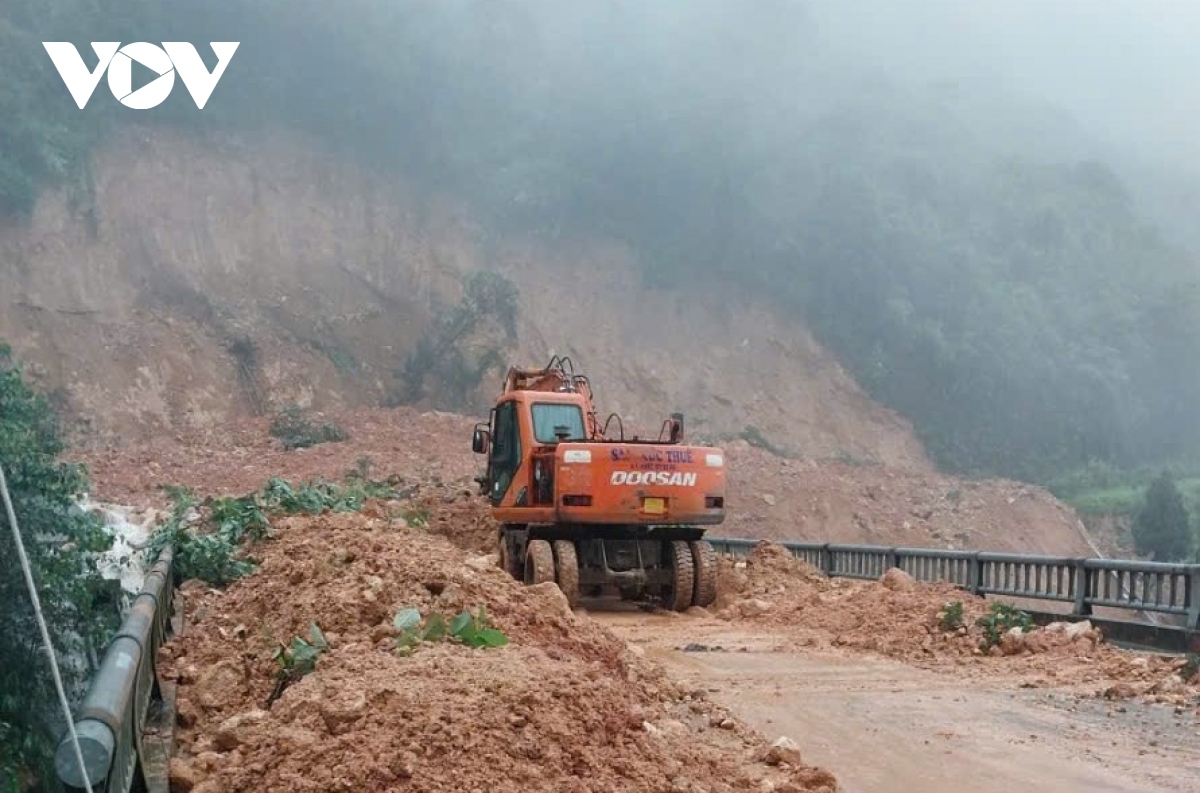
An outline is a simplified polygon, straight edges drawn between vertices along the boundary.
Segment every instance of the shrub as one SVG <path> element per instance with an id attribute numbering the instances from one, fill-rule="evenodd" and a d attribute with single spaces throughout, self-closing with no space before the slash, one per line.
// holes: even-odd
<path id="1" fill-rule="evenodd" d="M 1143 504 L 1136 517 L 1133 529 L 1133 537 L 1136 551 L 1141 554 L 1150 555 L 1157 561 L 1180 561 L 1189 557 L 1192 544 L 1189 516 L 1181 494 L 1170 474 L 1164 471 L 1146 490 Z"/>
<path id="2" fill-rule="evenodd" d="M 306 417 L 298 406 L 293 405 L 285 408 L 278 413 L 270 428 L 270 435 L 280 440 L 285 450 L 304 448 L 328 442 L 337 442 L 347 440 L 347 434 L 334 423 L 316 423 Z"/>
<path id="3" fill-rule="evenodd" d="M 984 636 L 981 648 L 986 650 L 1000 643 L 1002 636 L 1013 628 L 1018 627 L 1025 631 L 1033 630 L 1034 624 L 1032 618 L 1029 614 L 1016 608 L 1010 604 L 999 602 L 993 602 L 989 608 L 988 612 L 977 620 L 976 624 L 983 628 Z"/>
<path id="4" fill-rule="evenodd" d="M 944 632 L 949 632 L 956 631 L 964 625 L 964 607 L 961 601 L 946 602 L 938 615 L 939 625 Z"/>
<path id="5" fill-rule="evenodd" d="M 55 415 L 46 399 L 29 389 L 8 348 L 0 343 L 0 456 L 56 653 L 59 658 L 80 657 L 101 646 L 119 623 L 118 605 L 104 595 L 103 582 L 95 563 L 96 554 L 110 548 L 111 538 L 100 518 L 75 506 L 87 489 L 86 470 L 58 460 L 64 447 Z M 25 789 L 20 780 L 31 775 L 49 778 L 56 734 L 58 704 L 12 538 L 12 527 L 0 508 L 0 790 Z M 87 671 L 72 664 L 61 665 L 68 692 L 77 692 Z"/>

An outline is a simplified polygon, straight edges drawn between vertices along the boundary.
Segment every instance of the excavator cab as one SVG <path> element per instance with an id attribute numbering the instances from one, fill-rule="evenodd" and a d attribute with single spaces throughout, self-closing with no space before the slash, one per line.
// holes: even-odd
<path id="1" fill-rule="evenodd" d="M 527 583 L 555 580 L 573 604 L 581 592 L 595 597 L 616 594 L 623 598 L 656 597 L 675 609 L 710 605 L 716 594 L 715 554 L 703 537 L 703 526 L 721 523 L 724 517 L 724 453 L 718 448 L 685 445 L 683 414 L 672 413 L 654 438 L 626 437 L 623 421 L 615 413 L 599 424 L 588 379 L 576 374 L 569 359 L 554 358 L 545 369 L 510 369 L 488 422 L 475 425 L 471 449 L 487 458 L 486 472 L 476 478 L 498 524 L 501 566 Z"/>

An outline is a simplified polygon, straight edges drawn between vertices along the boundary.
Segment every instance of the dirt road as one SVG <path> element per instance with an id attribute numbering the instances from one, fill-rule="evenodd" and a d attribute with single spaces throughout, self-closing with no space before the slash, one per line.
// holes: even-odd
<path id="1" fill-rule="evenodd" d="M 1020 789 L 1067 793 L 1194 791 L 1200 789 L 1200 733 L 1194 714 L 1178 715 L 1170 707 L 1103 701 L 1080 689 L 1022 689 L 1012 680 L 965 684 L 962 679 L 864 655 L 798 648 L 794 638 L 762 626 L 750 629 L 716 619 L 624 613 L 593 613 L 593 617 L 667 667 L 674 677 L 707 687 L 713 698 L 769 737 L 789 736 L 804 749 L 805 760 L 833 770 L 848 793 L 996 793 Z"/>

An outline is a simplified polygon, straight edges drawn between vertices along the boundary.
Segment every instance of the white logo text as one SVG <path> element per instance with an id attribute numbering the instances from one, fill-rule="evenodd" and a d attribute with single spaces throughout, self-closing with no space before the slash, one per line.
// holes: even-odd
<path id="1" fill-rule="evenodd" d="M 68 42 L 42 42 L 79 109 L 84 109 L 106 71 L 109 87 L 114 97 L 128 108 L 143 110 L 158 106 L 169 96 L 173 88 L 177 72 L 199 109 L 203 109 L 238 47 L 240 42 L 212 42 L 210 46 L 217 57 L 217 64 L 210 73 L 194 46 L 185 42 L 163 42 L 161 47 L 144 42 L 134 42 L 122 46 L 120 42 L 92 42 L 91 46 L 99 61 L 94 71 L 89 70 L 75 46 Z M 136 90 L 132 87 L 134 61 L 159 76 Z"/>

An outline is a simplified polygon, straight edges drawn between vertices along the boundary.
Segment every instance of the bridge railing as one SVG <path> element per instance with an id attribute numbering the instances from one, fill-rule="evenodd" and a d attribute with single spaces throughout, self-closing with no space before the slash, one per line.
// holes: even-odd
<path id="1" fill-rule="evenodd" d="M 75 728 L 81 744 L 87 776 L 93 791 L 125 793 L 133 789 L 147 789 L 142 762 L 144 755 L 143 739 L 151 702 L 161 696 L 155 667 L 158 651 L 169 635 L 174 587 L 172 576 L 172 549 L 168 546 L 145 577 L 143 586 L 118 631 L 108 645 L 99 669 L 91 680 L 75 721 Z M 65 735 L 57 749 L 55 767 L 59 780 L 67 790 L 88 790 L 73 748 Z"/>
<path id="2" fill-rule="evenodd" d="M 1072 615 L 1089 616 L 1098 607 L 1181 616 L 1187 631 L 1200 630 L 1200 565 L 998 553 L 785 541 L 777 543 L 799 559 L 811 564 L 828 576 L 870 580 L 879 579 L 889 567 L 902 569 L 918 581 L 952 583 L 979 596 L 992 595 L 1072 604 Z M 745 557 L 759 540 L 708 538 L 718 553 Z"/>

